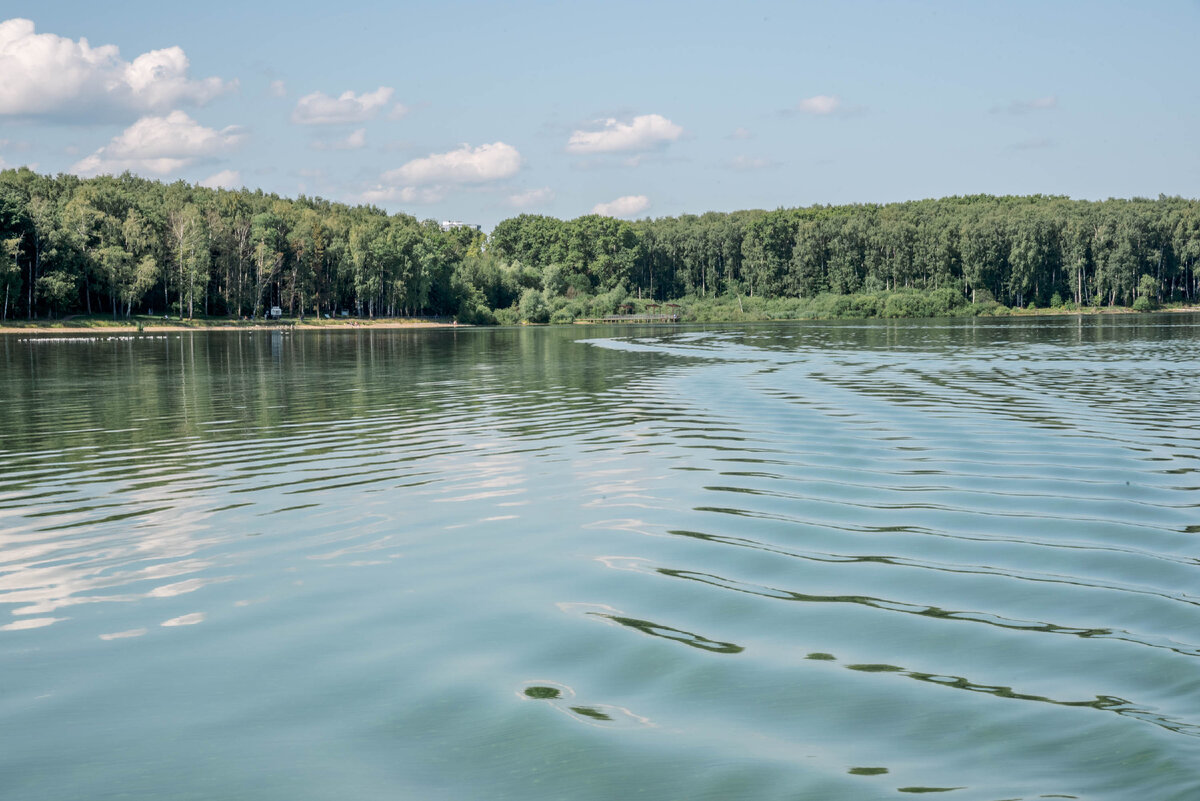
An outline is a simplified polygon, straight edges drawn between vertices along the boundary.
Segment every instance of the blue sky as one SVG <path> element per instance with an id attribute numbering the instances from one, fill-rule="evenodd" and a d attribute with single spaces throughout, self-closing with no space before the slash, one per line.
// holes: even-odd
<path id="1" fill-rule="evenodd" d="M 7 0 L 0 12 L 0 163 L 52 173 L 132 170 L 147 177 L 231 185 L 377 205 L 427 218 L 494 224 L 521 211 L 571 217 L 595 211 L 634 217 L 832 203 L 881 202 L 970 193 L 1063 194 L 1079 198 L 1200 194 L 1200 83 L 1193 49 L 1200 26 L 1200 3 L 1033 2 L 632 3 L 299 2 L 95 3 Z"/>

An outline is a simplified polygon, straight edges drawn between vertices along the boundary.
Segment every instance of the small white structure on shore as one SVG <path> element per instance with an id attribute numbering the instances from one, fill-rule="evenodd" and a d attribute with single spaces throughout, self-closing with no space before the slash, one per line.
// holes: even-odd
<path id="1" fill-rule="evenodd" d="M 481 231 L 481 225 L 468 223 L 454 220 L 445 220 L 440 222 L 440 227 L 443 232 L 447 232 L 453 229 L 461 228 L 465 228 L 477 231 Z"/>

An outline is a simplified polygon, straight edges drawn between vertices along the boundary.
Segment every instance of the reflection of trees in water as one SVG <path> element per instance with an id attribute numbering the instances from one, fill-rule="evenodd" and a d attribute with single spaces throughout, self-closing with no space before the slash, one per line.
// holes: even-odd
<path id="1" fill-rule="evenodd" d="M 1200 738 L 1200 725 L 1182 722 L 1138 708 L 1131 701 L 1117 697 L 1102 695 L 1089 700 L 1062 700 L 1040 695 L 1016 692 L 1009 686 L 980 684 L 961 677 L 914 671 L 890 664 L 852 664 L 844 666 L 850 670 L 867 673 L 892 673 L 919 681 L 971 692 L 987 694 L 1003 698 L 1039 702 L 1068 707 L 1085 707 L 1116 712 L 1121 715 L 1137 718 L 1178 733 Z M 824 661 L 833 661 L 826 653 L 808 657 Z"/>
<path id="2" fill-rule="evenodd" d="M 583 706 L 574 706 L 570 707 L 571 711 L 578 713 L 592 719 L 602 721 L 613 721 L 613 717 L 595 708 Z"/>
<path id="3" fill-rule="evenodd" d="M 650 720 L 623 707 L 605 704 L 571 705 L 576 694 L 574 689 L 566 685 L 549 681 L 542 681 L 525 687 L 521 693 L 523 698 L 545 702 L 576 720 L 590 725 L 613 726 L 653 726 Z"/>
<path id="4" fill-rule="evenodd" d="M 1120 640 L 1190 656 L 1200 655 L 1200 649 L 1172 643 L 1157 643 L 1128 631 L 1102 627 L 1074 627 L 1051 623 L 1013 620 L 985 612 L 946 610 L 938 607 L 857 595 L 815 595 L 754 585 L 700 572 L 655 567 L 657 573 L 744 593 L 783 600 L 813 603 L 845 603 L 861 605 L 885 611 L 913 614 L 931 618 L 978 623 L 1007 629 L 1094 638 Z M 668 533 L 712 542 L 774 553 L 808 561 L 842 564 L 859 563 L 874 563 L 902 567 L 912 567 L 939 572 L 996 575 L 1018 580 L 1106 588 L 1099 584 L 1056 577 L 1021 576 L 1002 571 L 978 567 L 958 568 L 920 563 L 896 557 L 822 554 L 808 554 L 770 547 L 749 539 L 681 530 L 675 530 Z M 1168 593 L 1140 588 L 1121 588 L 1121 591 L 1154 596 L 1175 602 L 1197 605 L 1197 601 Z M 741 511 L 698 506 L 698 510 L 719 511 L 753 516 Z"/>
<path id="5" fill-rule="evenodd" d="M 278 426 L 308 424 L 317 427 L 362 421 L 356 434 L 369 440 L 386 430 L 419 423 L 444 432 L 485 415 L 505 434 L 529 436 L 576 427 L 592 430 L 624 421 L 612 418 L 627 401 L 625 386 L 680 360 L 660 353 L 631 353 L 579 343 L 578 330 L 538 329 L 421 330 L 416 331 L 260 332 L 199 332 L 145 340 L 127 337 L 80 343 L 0 339 L 0 405 L 24 424 L 0 432 L 0 451 L 137 448 L 169 455 L 182 439 L 192 437 L 209 442 L 275 438 Z"/>
<path id="6" fill-rule="evenodd" d="M 675 641 L 696 648 L 716 653 L 734 654 L 742 652 L 744 648 L 735 644 L 712 640 L 695 633 L 689 632 L 644 620 L 621 616 L 596 613 L 589 613 L 609 620 L 649 635 Z"/>
<path id="7" fill-rule="evenodd" d="M 1043 624 L 1019 624 L 991 618 L 967 617 L 962 613 L 862 596 L 818 596 L 744 584 L 709 574 L 656 567 L 655 572 L 670 577 L 694 581 L 736 591 L 775 599 L 815 603 L 853 603 L 887 611 L 894 611 L 952 620 L 969 620 L 1019 630 L 1074 634 L 1081 637 L 1112 633 L 1107 629 L 1081 629 Z M 1090 700 L 1067 701 L 1034 694 L 1020 693 L 1007 686 L 979 684 L 962 677 L 914 671 L 888 664 L 846 664 L 848 669 L 866 673 L 894 673 L 916 680 L 946 687 L 1018 700 L 1034 701 L 1069 707 L 1089 707 L 1143 720 L 1181 734 L 1200 737 L 1200 725 L 1179 721 L 1138 708 L 1132 701 L 1113 696 L 1097 696 Z M 697 635 L 639 620 L 595 613 L 591 613 L 656 636 L 661 636 L 703 649 L 723 653 L 740 653 L 744 648 L 728 643 L 717 643 Z M 812 653 L 806 658 L 816 661 L 835 661 L 837 657 L 826 653 Z"/>
<path id="8" fill-rule="evenodd" d="M 314 513 L 350 493 L 408 488 L 436 481 L 458 500 L 517 492 L 522 454 L 540 452 L 515 442 L 592 433 L 598 444 L 644 413 L 630 407 L 625 385 L 654 373 L 651 367 L 671 359 L 658 354 L 633 354 L 577 343 L 578 331 L 509 329 L 335 332 L 205 332 L 142 339 L 126 337 L 78 342 L 0 338 L 0 408 L 21 424 L 0 428 L 0 454 L 5 454 L 0 493 L 7 517 L 6 534 L 20 538 L 21 549 L 12 552 L 0 602 L 17 606 L 22 626 L 46 625 L 62 618 L 40 617 L 71 606 L 183 593 L 188 574 L 206 582 L 219 580 L 196 552 L 238 536 L 264 513 Z M 154 581 L 150 596 L 131 584 Z M 284 495 L 321 500 L 297 505 Z"/>

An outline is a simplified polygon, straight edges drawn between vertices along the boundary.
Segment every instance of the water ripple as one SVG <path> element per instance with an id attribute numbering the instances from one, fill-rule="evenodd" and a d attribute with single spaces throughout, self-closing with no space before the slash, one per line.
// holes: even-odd
<path id="1" fill-rule="evenodd" d="M 1200 539 L 1200 376 L 1194 368 L 1200 321 L 1163 316 L 639 328 L 180 335 L 0 343 L 0 667 L 4 671 L 0 771 L 20 800 L 101 797 L 114 786 L 134 797 L 235 796 L 270 771 L 274 797 L 717 798 L 877 798 L 937 792 L 975 801 L 1041 797 L 1190 799 L 1200 793 Z"/>

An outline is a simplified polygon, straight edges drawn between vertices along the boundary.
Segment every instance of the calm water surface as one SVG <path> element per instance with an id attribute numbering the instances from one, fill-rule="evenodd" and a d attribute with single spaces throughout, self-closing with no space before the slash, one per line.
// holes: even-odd
<path id="1" fill-rule="evenodd" d="M 1113 318 L 775 325 L 750 327 L 219 333 L 59 340 L 0 337 L 0 796 L 8 801 L 84 799 L 894 799 L 931 791 L 949 799 L 1197 799 L 1200 787 L 1200 316 L 1143 315 Z"/>

